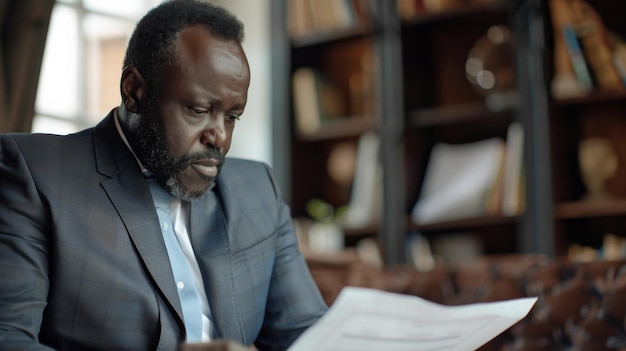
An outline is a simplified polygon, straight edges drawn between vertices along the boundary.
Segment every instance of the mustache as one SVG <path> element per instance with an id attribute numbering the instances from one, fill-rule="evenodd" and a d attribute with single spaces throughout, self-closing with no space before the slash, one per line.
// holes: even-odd
<path id="1" fill-rule="evenodd" d="M 174 168 L 176 172 L 181 171 L 185 169 L 192 164 L 200 160 L 215 159 L 219 161 L 218 167 L 221 167 L 225 159 L 225 156 L 218 149 L 214 148 L 210 148 L 205 151 L 191 154 L 187 154 L 183 156 L 179 159 L 174 162 Z"/>

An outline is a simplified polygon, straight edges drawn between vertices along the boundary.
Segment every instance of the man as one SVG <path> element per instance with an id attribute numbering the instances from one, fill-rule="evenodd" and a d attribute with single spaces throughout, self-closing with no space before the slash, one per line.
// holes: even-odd
<path id="1" fill-rule="evenodd" d="M 284 350 L 327 310 L 296 244 L 288 208 L 283 202 L 267 166 L 257 162 L 223 158 L 229 148 L 234 127 L 245 109 L 250 78 L 249 67 L 241 45 L 243 25 L 225 10 L 192 0 L 173 0 L 154 8 L 138 23 L 127 50 L 120 86 L 123 103 L 94 128 L 68 136 L 11 134 L 0 136 L 0 350 L 174 350 L 182 344 L 227 339 L 263 350 Z"/>

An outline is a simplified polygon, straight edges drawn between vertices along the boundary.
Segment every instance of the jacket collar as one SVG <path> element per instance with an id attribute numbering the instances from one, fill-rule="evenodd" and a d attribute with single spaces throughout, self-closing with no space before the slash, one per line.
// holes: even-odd
<path id="1" fill-rule="evenodd" d="M 170 264 L 164 264 L 168 256 L 161 234 L 160 224 L 153 203 L 148 185 L 135 158 L 123 141 L 115 126 L 113 110 L 104 120 L 96 126 L 93 132 L 93 138 L 97 171 L 109 178 L 100 183 L 108 195 L 125 225 L 132 241 L 136 248 L 158 290 L 176 313 L 181 330 L 183 324 L 182 311 L 175 284 Z"/>

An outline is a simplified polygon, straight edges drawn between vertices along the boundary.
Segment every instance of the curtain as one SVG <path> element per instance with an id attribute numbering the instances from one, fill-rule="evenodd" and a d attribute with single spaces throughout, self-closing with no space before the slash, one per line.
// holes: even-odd
<path id="1" fill-rule="evenodd" d="M 42 60 L 54 0 L 0 0 L 0 126 L 0 132 L 30 132 L 35 110 L 35 101 Z"/>

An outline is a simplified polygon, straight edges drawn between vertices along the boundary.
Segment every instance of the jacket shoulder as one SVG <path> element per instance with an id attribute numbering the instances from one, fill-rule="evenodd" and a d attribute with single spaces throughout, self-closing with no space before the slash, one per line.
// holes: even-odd
<path id="1" fill-rule="evenodd" d="M 41 160 L 42 162 L 48 160 L 62 159 L 67 156 L 68 151 L 75 155 L 84 152 L 92 152 L 91 133 L 84 131 L 80 133 L 67 135 L 46 134 L 32 133 L 34 134 L 22 133 L 9 133 L 0 135 L 0 153 L 20 153 L 28 160 Z"/>
<path id="2" fill-rule="evenodd" d="M 221 173 L 220 178 L 227 180 L 233 180 L 240 179 L 243 181 L 248 181 L 252 178 L 263 178 L 273 182 L 273 175 L 271 167 L 267 164 L 263 162 L 252 160 L 237 158 L 227 158 L 225 162 Z"/>
<path id="3" fill-rule="evenodd" d="M 241 194 L 263 194 L 277 199 L 282 198 L 282 194 L 275 180 L 272 168 L 266 163 L 258 161 L 236 158 L 227 158 L 217 181 L 218 185 L 237 192 Z"/>

